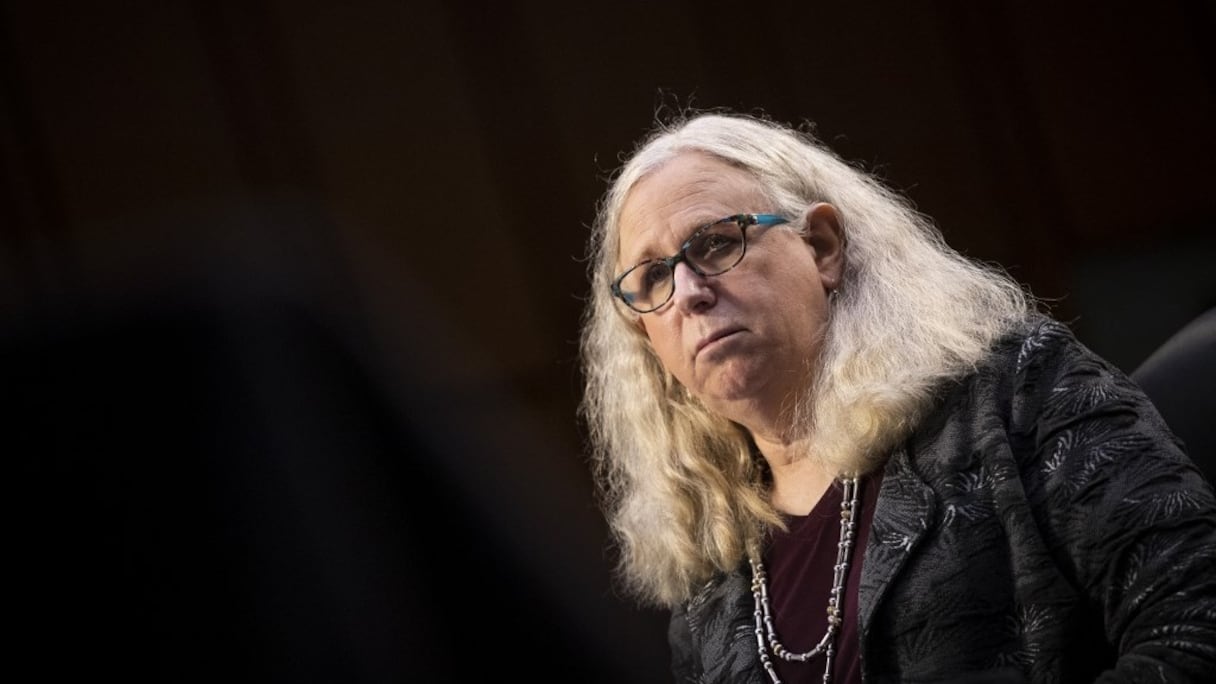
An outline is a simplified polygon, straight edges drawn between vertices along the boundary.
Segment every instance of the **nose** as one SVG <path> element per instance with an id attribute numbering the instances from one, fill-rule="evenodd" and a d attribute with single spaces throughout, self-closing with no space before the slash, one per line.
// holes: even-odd
<path id="1" fill-rule="evenodd" d="M 689 313 L 702 310 L 711 306 L 716 300 L 716 294 L 707 277 L 697 273 L 686 263 L 678 263 L 674 269 L 673 278 L 675 289 L 673 297 L 676 308 L 684 313 Z"/>

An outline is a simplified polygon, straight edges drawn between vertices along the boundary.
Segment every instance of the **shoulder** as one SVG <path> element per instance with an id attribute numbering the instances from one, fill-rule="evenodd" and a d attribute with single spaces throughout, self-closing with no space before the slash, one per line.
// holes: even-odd
<path id="1" fill-rule="evenodd" d="M 1087 358 L 1101 362 L 1100 358 L 1078 341 L 1072 330 L 1062 322 L 1041 314 L 1035 314 L 1027 318 L 999 339 L 994 345 L 988 357 L 988 364 L 997 370 L 1025 380 L 1035 380 L 1044 372 L 1062 364 L 1066 365 Z"/>
<path id="2" fill-rule="evenodd" d="M 716 575 L 688 600 L 672 610 L 668 633 L 672 655 L 673 671 L 678 681 L 718 681 L 732 684 L 757 681 L 757 655 L 753 619 L 753 604 L 750 574 L 744 567 L 732 572 Z"/>
<path id="3" fill-rule="evenodd" d="M 1181 447 L 1143 391 L 1126 374 L 1082 344 L 1067 325 L 1044 315 L 1030 316 L 997 341 L 971 375 L 943 390 L 938 408 L 921 423 L 909 444 L 926 475 L 940 470 L 950 474 L 977 468 L 1046 469 L 1052 459 L 1064 453 L 1080 453 L 1077 447 L 1125 450 L 1150 450 L 1170 459 L 1178 457 Z"/>
<path id="4" fill-rule="evenodd" d="M 1208 508 L 1212 491 L 1200 478 L 1180 439 L 1172 432 L 1148 396 L 1126 373 L 1082 344 L 1064 323 L 1038 316 L 994 347 L 991 369 L 974 390 L 986 404 L 972 413 L 989 418 L 973 435 L 984 446 L 976 452 L 985 467 L 1009 466 L 1034 504 L 1050 504 L 1053 510 L 1072 511 L 1086 507 L 1086 493 L 1105 492 L 1102 515 L 1110 515 L 1135 502 L 1156 501 L 1183 496 L 1200 508 Z"/>
<path id="5" fill-rule="evenodd" d="M 673 618 L 686 623 L 686 628 L 693 639 L 704 639 L 706 634 L 729 628 L 722 624 L 723 619 L 728 622 L 741 613 L 751 614 L 751 578 L 746 568 L 742 567 L 729 573 L 719 573 L 707 582 L 686 601 L 678 605 L 673 611 Z"/>
<path id="6" fill-rule="evenodd" d="M 1040 432 L 1054 424 L 1071 422 L 1079 418 L 1113 420 L 1120 418 L 1137 422 L 1168 435 L 1168 430 L 1143 391 L 1127 374 L 1080 342 L 1067 324 L 1037 313 L 1030 317 L 995 343 L 988 357 L 967 382 L 969 392 L 983 398 L 990 409 L 997 409 L 1003 415 L 1006 429 L 1011 434 Z"/>

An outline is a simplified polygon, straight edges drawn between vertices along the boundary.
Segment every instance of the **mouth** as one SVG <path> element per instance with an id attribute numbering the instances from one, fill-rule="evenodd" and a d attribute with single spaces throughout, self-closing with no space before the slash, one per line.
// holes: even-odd
<path id="1" fill-rule="evenodd" d="M 727 327 L 714 332 L 702 338 L 697 344 L 695 353 L 698 354 L 707 347 L 731 336 L 743 331 L 744 329 L 740 327 Z"/>

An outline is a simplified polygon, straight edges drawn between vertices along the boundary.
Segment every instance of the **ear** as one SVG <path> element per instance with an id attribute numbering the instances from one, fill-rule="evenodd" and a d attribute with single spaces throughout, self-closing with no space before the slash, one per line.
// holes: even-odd
<path id="1" fill-rule="evenodd" d="M 810 246 L 824 287 L 826 291 L 835 290 L 839 285 L 843 275 L 845 260 L 845 243 L 838 213 L 833 205 L 822 202 L 816 202 L 805 213 L 802 229 L 804 241 Z"/>

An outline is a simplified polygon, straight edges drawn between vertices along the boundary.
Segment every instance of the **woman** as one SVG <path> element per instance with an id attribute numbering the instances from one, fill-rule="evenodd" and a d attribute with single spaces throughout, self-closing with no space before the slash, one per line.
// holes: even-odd
<path id="1" fill-rule="evenodd" d="M 669 609 L 673 673 L 679 682 L 926 681 L 1211 681 L 1216 672 L 1216 498 L 1148 400 L 1123 374 L 1078 343 L 1066 327 L 1038 313 L 1034 302 L 1008 275 L 960 256 L 907 202 L 803 133 L 762 119 L 721 113 L 696 115 L 656 128 L 617 172 L 601 204 L 591 241 L 592 288 L 581 340 L 587 386 L 582 410 L 589 426 L 600 497 L 620 553 L 619 577 L 639 601 Z"/>

